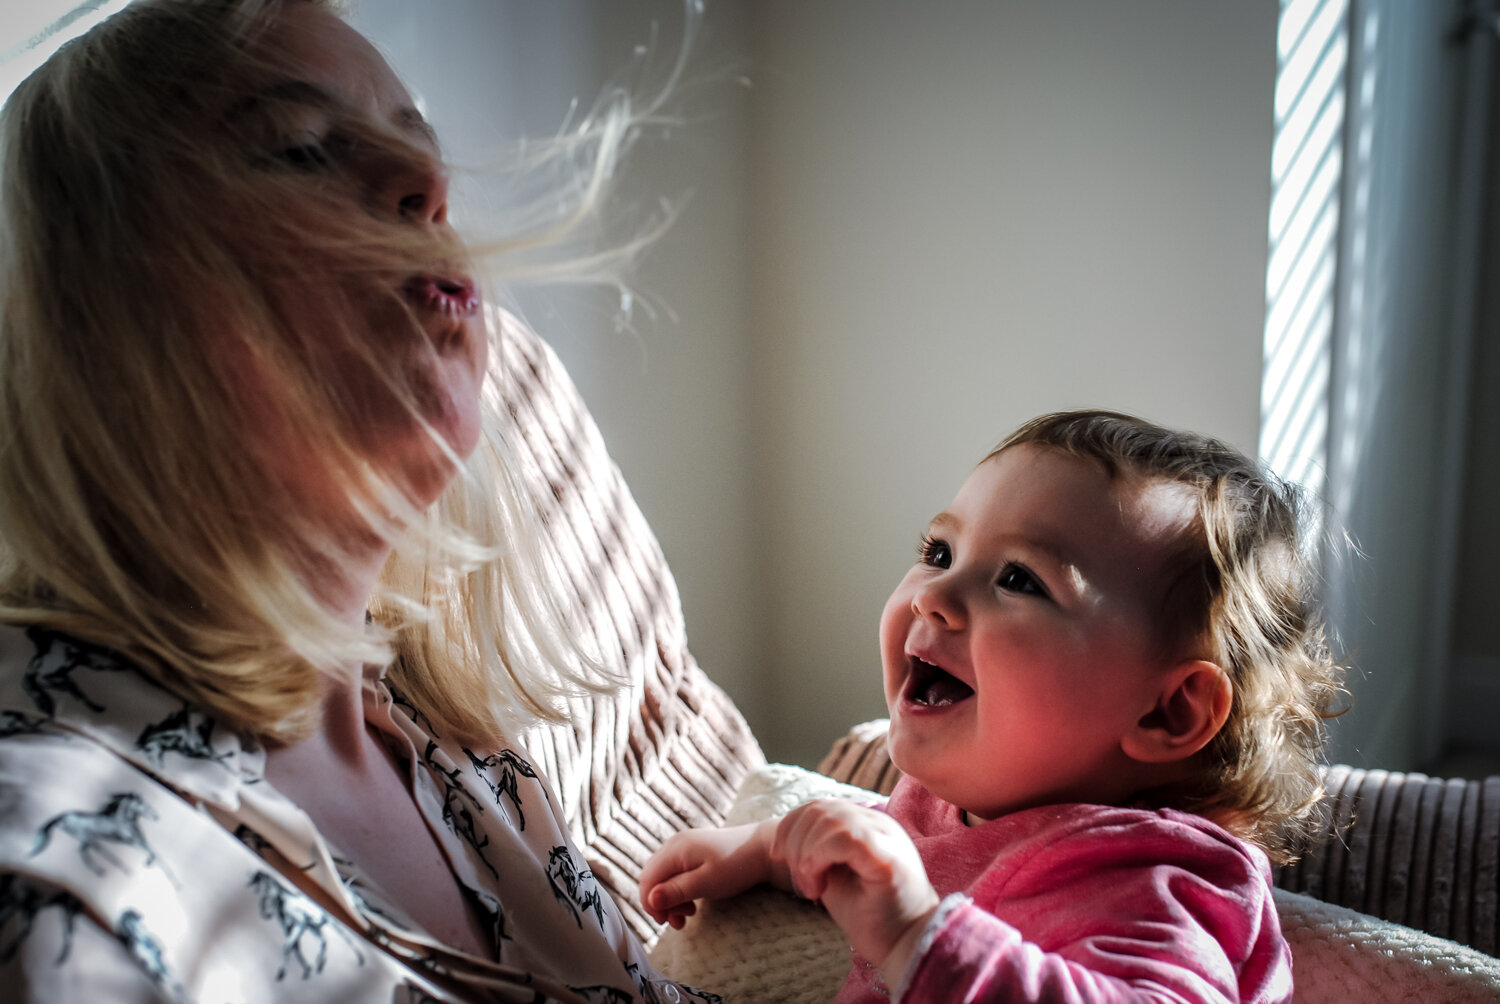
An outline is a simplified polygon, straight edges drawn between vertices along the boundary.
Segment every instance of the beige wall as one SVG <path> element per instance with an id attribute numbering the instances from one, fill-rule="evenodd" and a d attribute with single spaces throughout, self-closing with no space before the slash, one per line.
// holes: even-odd
<path id="1" fill-rule="evenodd" d="M 1183 2 L 914 3 L 822 2 L 758 3 L 754 162 L 756 342 L 769 682 L 778 699 L 777 720 L 757 723 L 772 754 L 807 761 L 847 724 L 882 712 L 874 628 L 885 597 L 914 555 L 917 535 L 987 448 L 1020 422 L 1044 410 L 1108 405 L 1221 435 L 1250 450 L 1256 448 L 1274 73 L 1275 5 Z"/>

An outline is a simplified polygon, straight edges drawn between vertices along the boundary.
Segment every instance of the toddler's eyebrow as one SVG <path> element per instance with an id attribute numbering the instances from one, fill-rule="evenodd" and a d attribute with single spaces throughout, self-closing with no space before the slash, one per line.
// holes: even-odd
<path id="1" fill-rule="evenodd" d="M 936 515 L 929 521 L 928 530 L 951 529 L 958 528 L 960 521 L 949 512 L 945 511 Z"/>

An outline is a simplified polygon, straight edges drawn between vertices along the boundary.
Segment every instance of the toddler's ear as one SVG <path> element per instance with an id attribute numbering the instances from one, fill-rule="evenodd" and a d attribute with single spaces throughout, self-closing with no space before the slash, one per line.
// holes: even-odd
<path id="1" fill-rule="evenodd" d="M 1147 763 L 1167 763 L 1185 759 L 1196 753 L 1211 741 L 1226 721 L 1232 705 L 1232 686 L 1227 674 L 1216 664 L 1200 660 L 1190 660 L 1178 665 L 1165 677 L 1155 705 L 1122 740 L 1122 749 L 1134 760 Z"/>

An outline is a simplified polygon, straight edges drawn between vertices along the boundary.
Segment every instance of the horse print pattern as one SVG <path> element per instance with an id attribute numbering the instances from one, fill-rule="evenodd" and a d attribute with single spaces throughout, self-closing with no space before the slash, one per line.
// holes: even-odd
<path id="1" fill-rule="evenodd" d="M 290 960 L 298 963 L 304 981 L 323 971 L 327 961 L 328 939 L 324 929 L 330 926 L 336 931 L 342 931 L 322 909 L 301 893 L 286 886 L 271 873 L 263 870 L 254 873 L 249 884 L 258 898 L 258 907 L 262 919 L 274 921 L 279 925 L 282 937 L 282 961 L 274 979 L 279 983 L 285 978 Z M 305 938 L 310 940 L 315 953 L 310 960 L 304 949 Z M 350 942 L 360 965 L 364 964 L 363 954 Z"/>
<path id="2" fill-rule="evenodd" d="M 156 821 L 158 814 L 135 792 L 120 792 L 112 795 L 101 811 L 93 812 L 75 810 L 62 813 L 47 821 L 38 832 L 28 857 L 36 857 L 47 848 L 55 831 L 76 839 L 83 862 L 95 875 L 104 876 L 106 871 L 97 859 L 101 858 L 123 871 L 129 871 L 128 866 L 105 845 L 109 843 L 135 848 L 146 853 L 145 866 L 157 863 L 157 856 L 145 838 L 139 823 L 142 818 Z"/>
<path id="3" fill-rule="evenodd" d="M 353 862 L 335 854 L 331 856 L 338 874 L 342 887 L 354 902 L 361 913 L 378 918 L 388 924 L 399 923 L 396 918 L 376 904 L 371 890 L 367 888 L 362 877 Z"/>
<path id="4" fill-rule="evenodd" d="M 139 911 L 129 910 L 123 912 L 115 926 L 114 934 L 154 983 L 166 990 L 175 999 L 182 999 L 184 995 L 181 987 L 173 977 L 166 964 L 163 950 L 159 942 L 148 930 Z"/>
<path id="5" fill-rule="evenodd" d="M 53 694 L 66 694 L 96 714 L 106 711 L 104 706 L 91 699 L 74 678 L 75 672 L 81 669 L 97 672 L 118 672 L 129 668 L 116 656 L 105 649 L 62 634 L 31 626 L 26 633 L 36 649 L 22 678 L 22 689 L 47 718 L 53 718 L 58 710 Z"/>
<path id="6" fill-rule="evenodd" d="M 477 858 L 487 867 L 493 876 L 498 877 L 498 873 L 494 867 L 484 856 L 483 849 L 489 842 L 488 836 L 481 834 L 474 813 L 483 813 L 484 809 L 472 793 L 464 786 L 461 767 L 454 767 L 450 772 L 435 761 L 433 754 L 439 747 L 435 741 L 429 741 L 423 755 L 423 762 L 444 787 L 441 821 L 456 835 L 473 849 Z"/>
<path id="7" fill-rule="evenodd" d="M 506 929 L 506 915 L 503 904 L 498 898 L 481 890 L 471 890 L 480 909 L 488 923 L 493 944 L 499 948 L 503 956 L 503 943 L 513 939 Z"/>
<path id="8" fill-rule="evenodd" d="M 538 777 L 535 771 L 527 761 L 513 750 L 507 749 L 481 759 L 465 746 L 464 751 L 479 776 L 485 781 L 495 798 L 495 804 L 499 805 L 502 797 L 508 798 L 515 811 L 517 829 L 525 831 L 525 818 L 518 787 L 517 777 L 522 776 L 535 781 Z"/>
<path id="9" fill-rule="evenodd" d="M 10 961 L 30 934 L 37 917 L 46 909 L 57 909 L 61 911 L 64 928 L 62 947 L 55 961 L 55 965 L 62 965 L 69 955 L 76 918 L 83 908 L 83 904 L 72 894 L 64 890 L 46 888 L 16 874 L 0 874 L 0 962 Z M 14 924 L 16 930 L 8 937 L 2 936 Z"/>
<path id="10" fill-rule="evenodd" d="M 555 898 L 567 908 L 578 926 L 582 929 L 582 915 L 592 910 L 599 925 L 603 927 L 603 895 L 590 869 L 578 867 L 568 846 L 558 845 L 550 851 L 547 876 Z"/>
<path id="11" fill-rule="evenodd" d="M 384 679 L 368 678 L 363 697 L 371 725 L 387 734 L 428 825 L 492 937 L 495 954 L 483 960 L 430 948 L 402 911 L 319 834 L 315 822 L 264 779 L 262 748 L 145 676 L 125 658 L 57 633 L 0 626 L 0 846 L 0 998 L 37 1002 L 74 999 L 78 980 L 125 965 L 166 1001 L 219 1001 L 231 981 L 244 988 L 244 999 L 300 1001 L 363 999 L 423 1002 L 440 993 L 428 980 L 452 984 L 459 996 L 504 982 L 512 999 L 700 1001 L 655 973 L 583 856 L 570 842 L 568 822 L 522 748 L 473 747 L 420 732 L 426 717 L 405 704 L 398 716 Z M 517 948 L 528 924 L 546 919 L 547 943 Z M 323 894 L 347 904 L 357 919 L 346 923 L 318 906 Z"/>
<path id="12" fill-rule="evenodd" d="M 429 736 L 435 739 L 442 739 L 426 714 L 419 709 L 397 688 L 388 684 L 387 688 L 391 702 L 395 706 L 401 708 L 407 716 Z"/>
<path id="13" fill-rule="evenodd" d="M 262 835 L 248 825 L 242 823 L 237 826 L 233 832 L 233 836 L 259 857 L 264 857 L 266 851 L 272 847 L 269 841 L 265 839 Z"/>
<path id="14" fill-rule="evenodd" d="M 269 840 L 248 825 L 241 823 L 233 831 L 234 838 L 244 845 L 258 857 L 268 861 L 279 860 L 284 862 L 289 866 L 303 872 L 311 871 L 317 864 L 316 859 L 304 864 L 287 860 Z M 280 867 L 273 863 L 272 867 Z"/>
<path id="15" fill-rule="evenodd" d="M 48 718 L 36 718 L 21 712 L 9 709 L 0 710 L 0 738 L 8 738 L 21 735 L 40 734 L 48 731 Z"/>
<path id="16" fill-rule="evenodd" d="M 167 753 L 174 753 L 189 759 L 222 764 L 234 754 L 230 752 L 217 753 L 211 741 L 216 722 L 189 704 L 184 704 L 182 708 L 163 719 L 144 728 L 136 741 L 136 748 L 146 756 L 147 760 L 160 769 Z"/>

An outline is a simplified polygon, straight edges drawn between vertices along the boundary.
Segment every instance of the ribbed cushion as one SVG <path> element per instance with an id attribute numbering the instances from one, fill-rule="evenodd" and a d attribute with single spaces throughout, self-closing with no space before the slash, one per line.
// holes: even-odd
<path id="1" fill-rule="evenodd" d="M 521 739 L 555 785 L 567 816 L 597 878 L 613 894 L 636 932 L 649 942 L 659 929 L 639 908 L 636 879 L 647 857 L 668 835 L 686 826 L 718 825 L 731 804 L 744 776 L 765 762 L 758 744 L 732 701 L 702 672 L 689 651 L 677 588 L 656 539 L 633 500 L 581 398 L 552 350 L 520 322 L 505 316 L 498 347 L 503 376 L 500 391 L 513 425 L 509 436 L 519 455 L 518 480 L 539 512 L 577 600 L 584 629 L 602 651 L 621 651 L 631 672 L 632 687 L 614 697 L 573 699 L 569 724 L 533 727 Z"/>
<path id="2" fill-rule="evenodd" d="M 1477 780 L 1431 778 L 1423 774 L 1365 770 L 1336 764 L 1327 771 L 1326 782 L 1333 811 L 1324 837 L 1295 865 L 1276 870 L 1277 886 L 1445 937 L 1495 956 L 1497 915 L 1500 911 L 1500 887 L 1497 883 L 1497 855 L 1500 851 L 1500 776 Z"/>
<path id="3" fill-rule="evenodd" d="M 854 726 L 846 736 L 839 738 L 817 768 L 817 772 L 836 780 L 887 795 L 891 793 L 902 774 L 890 761 L 886 748 L 886 739 L 889 723 L 887 719 L 879 719 Z"/>
<path id="4" fill-rule="evenodd" d="M 1493 956 L 1497 954 L 1496 930 L 1500 899 L 1500 776 L 1478 780 L 1445 779 L 1336 765 L 1327 769 L 1325 781 L 1330 812 L 1325 834 L 1296 864 L 1274 870 L 1276 886 L 1465 944 Z M 833 779 L 888 793 L 901 775 L 889 761 L 885 745 L 888 720 L 880 719 L 858 725 L 837 742 L 817 770 Z"/>

